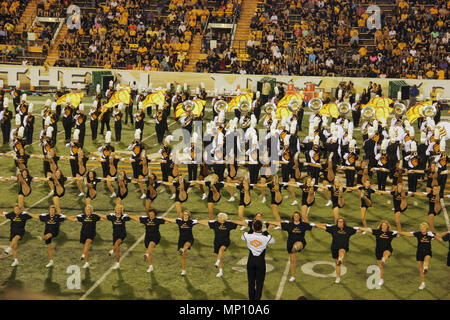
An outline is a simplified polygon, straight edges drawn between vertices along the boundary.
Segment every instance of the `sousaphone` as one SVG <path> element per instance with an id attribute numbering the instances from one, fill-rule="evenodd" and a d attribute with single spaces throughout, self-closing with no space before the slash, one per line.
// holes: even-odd
<path id="1" fill-rule="evenodd" d="M 399 102 L 395 103 L 393 107 L 394 109 L 395 114 L 401 116 L 403 116 L 406 112 L 406 106 L 402 103 L 397 103 Z"/>
<path id="2" fill-rule="evenodd" d="M 351 108 L 351 107 L 350 103 L 346 102 L 342 102 L 338 104 L 338 111 L 341 116 L 344 116 L 350 112 Z"/>
<path id="3" fill-rule="evenodd" d="M 424 107 L 422 112 L 425 117 L 428 117 L 433 118 L 435 116 L 436 112 L 436 108 L 432 105 L 428 105 Z"/>
<path id="4" fill-rule="evenodd" d="M 264 105 L 264 110 L 266 114 L 270 114 L 274 111 L 276 110 L 276 105 L 273 103 L 269 102 Z"/>
<path id="5" fill-rule="evenodd" d="M 318 111 L 322 108 L 323 104 L 322 100 L 318 98 L 314 98 L 309 101 L 308 106 L 312 112 L 313 111 L 315 113 L 320 112 Z"/>
<path id="6" fill-rule="evenodd" d="M 370 106 L 367 106 L 363 108 L 361 112 L 361 116 L 366 120 L 368 120 L 372 119 L 375 115 L 375 110 L 374 108 Z"/>
<path id="7" fill-rule="evenodd" d="M 295 114 L 299 111 L 301 107 L 301 103 L 296 99 L 292 99 L 289 103 L 288 105 L 288 109 L 293 113 Z"/>
<path id="8" fill-rule="evenodd" d="M 214 105 L 214 109 L 217 114 L 218 114 L 223 110 L 227 111 L 228 107 L 228 103 L 227 102 L 223 100 L 218 100 Z"/>
<path id="9" fill-rule="evenodd" d="M 188 115 L 185 121 L 181 125 L 184 127 L 188 126 L 192 121 L 193 120 L 193 116 L 191 112 L 193 111 L 195 107 L 195 103 L 191 100 L 187 100 L 183 103 L 182 108 L 183 110 L 188 113 Z"/>

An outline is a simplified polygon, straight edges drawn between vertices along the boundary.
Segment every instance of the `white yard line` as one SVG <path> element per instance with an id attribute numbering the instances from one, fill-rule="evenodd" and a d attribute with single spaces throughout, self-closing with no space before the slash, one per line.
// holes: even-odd
<path id="1" fill-rule="evenodd" d="M 286 266 L 280 282 L 280 284 L 276 295 L 275 300 L 280 300 L 286 281 L 289 271 L 290 265 L 290 261 L 288 258 L 288 263 L 287 261 Z"/>
<path id="2" fill-rule="evenodd" d="M 113 270 L 114 265 L 112 265 L 91 287 L 87 290 L 79 300 L 84 300 L 99 286 L 114 269 Z M 144 240 L 145 236 L 145 231 L 139 238 L 121 257 L 119 263 L 121 262 L 127 257 L 130 252 L 132 252 L 139 243 Z M 173 208 L 175 203 L 174 202 L 171 206 L 161 217 L 165 217 L 169 211 Z"/>
<path id="3" fill-rule="evenodd" d="M 446 209 L 446 205 L 444 199 L 442 198 L 440 199 L 441 203 L 441 204 L 444 214 L 445 221 L 446 221 L 447 228 L 450 232 L 450 220 Z"/>
<path id="4" fill-rule="evenodd" d="M 147 138 L 142 139 L 142 142 L 146 140 L 155 135 L 156 135 L 156 133 L 155 131 L 152 135 L 145 137 Z M 177 122 L 175 121 L 171 122 L 168 126 L 169 127 Z"/>

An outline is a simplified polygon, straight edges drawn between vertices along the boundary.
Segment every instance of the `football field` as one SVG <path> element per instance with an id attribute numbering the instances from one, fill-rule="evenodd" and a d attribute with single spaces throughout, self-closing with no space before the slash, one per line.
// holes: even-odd
<path id="1" fill-rule="evenodd" d="M 187 277 L 180 276 L 180 258 L 177 251 L 178 228 L 174 223 L 160 226 L 162 238 L 153 255 L 154 273 L 146 273 L 148 265 L 144 258 L 144 226 L 134 221 L 127 222 L 127 237 L 121 247 L 121 270 L 112 270 L 114 259 L 107 255 L 112 246 L 112 224 L 108 221 L 97 222 L 97 235 L 90 251 L 90 269 L 80 269 L 84 262 L 79 260 L 83 246 L 79 243 L 80 223 L 67 221 L 62 224 L 59 236 L 55 240 L 54 267 L 47 269 L 48 256 L 45 244 L 35 238 L 43 235 L 44 223 L 32 218 L 27 224 L 25 237 L 19 243 L 19 266 L 11 268 L 12 256 L 0 256 L 0 290 L 17 289 L 35 292 L 59 299 L 248 299 L 246 267 L 247 247 L 241 236 L 244 231 L 238 229 L 231 232 L 231 244 L 224 256 L 224 276 L 216 279 L 217 270 L 214 266 L 216 259 L 213 246 L 214 232 L 205 226 L 197 225 L 193 229 L 195 243 L 187 255 Z M 446 266 L 448 243 L 432 241 L 433 254 L 424 290 L 417 290 L 420 284 L 419 271 L 415 257 L 417 242 L 416 238 L 399 237 L 393 240 L 394 253 L 384 268 L 384 286 L 376 288 L 375 253 L 375 236 L 357 233 L 350 240 L 350 250 L 343 263 L 346 271 L 339 285 L 334 283 L 334 262 L 330 253 L 331 235 L 315 228 L 306 235 L 307 246 L 297 257 L 296 282 L 289 282 L 288 255 L 286 249 L 287 233 L 281 230 L 268 230 L 277 241 L 266 250 L 267 272 L 262 298 L 289 300 L 304 294 L 308 299 L 333 300 L 341 299 L 400 300 L 450 299 L 450 268 Z M 416 231 L 422 221 L 427 221 L 427 198 L 408 197 L 408 209 L 401 217 L 403 231 Z M 25 206 L 30 213 L 39 214 L 46 212 L 52 203 L 47 182 L 33 182 L 31 195 L 25 199 Z M 380 220 L 385 219 L 395 226 L 390 195 L 373 195 L 374 206 L 370 208 L 366 217 L 369 227 L 376 228 Z M 80 198 L 75 183 L 67 182 L 65 195 L 61 200 L 62 214 L 72 217 L 84 211 L 84 198 Z M 35 124 L 33 145 L 25 147 L 28 154 L 42 154 L 38 139 L 42 124 L 40 113 L 47 98 L 28 95 L 28 101 L 34 103 Z M 333 224 L 332 207 L 325 207 L 326 200 L 321 192 L 316 192 L 316 201 L 309 213 L 310 222 Z M 183 207 L 191 211 L 195 220 L 208 219 L 207 201 L 202 201 L 199 188 L 192 188 Z M 361 226 L 358 193 L 345 193 L 345 206 L 341 211 L 349 226 Z M 267 202 L 262 204 L 260 190 L 252 190 L 252 204 L 244 210 L 246 218 L 251 220 L 257 211 L 262 211 L 266 220 L 274 220 L 270 207 L 270 194 L 266 191 Z M 124 212 L 130 215 L 144 215 L 144 200 L 140 200 L 139 186 L 130 184 L 128 197 L 124 201 Z M 105 214 L 113 212 L 114 200 L 102 182 L 97 189 L 97 198 L 93 200 L 94 212 Z M 10 212 L 17 199 L 18 184 L 10 182 L 1 182 L 0 210 Z M 162 216 L 173 218 L 177 216 L 168 188 L 151 204 Z M 145 117 L 144 138 L 147 154 L 156 153 L 161 146 L 157 142 L 153 119 Z M 229 195 L 224 187 L 221 201 L 215 205 L 215 214 L 226 211 L 231 219 L 237 219 L 238 195 L 235 202 L 227 202 Z M 300 212 L 300 206 L 291 206 L 292 199 L 287 198 L 288 192 L 283 190 L 284 199 L 279 209 L 282 220 L 288 220 L 296 209 Z M 134 135 L 134 125 L 123 125 L 122 143 L 111 142 L 117 150 L 126 150 Z M 6 177 L 15 175 L 16 169 L 11 157 L 0 157 L 0 176 Z M 94 153 L 104 142 L 104 137 L 99 135 L 96 143 L 92 143 L 90 127 L 87 123 L 84 151 Z M 434 219 L 437 232 L 449 231 L 448 206 L 443 206 L 443 212 Z M 0 217 L 0 247 L 3 251 L 9 244 L 9 222 Z M 69 150 L 65 147 L 62 123 L 58 122 L 57 155 L 69 155 Z M 31 158 L 28 166 L 32 177 L 43 177 L 42 160 Z M 66 176 L 71 176 L 69 161 L 61 160 L 58 165 Z M 87 166 L 101 174 L 100 162 L 89 160 Z M 298 134 L 302 138 L 307 135 L 309 114 L 304 116 L 303 131 Z M 118 168 L 132 174 L 131 164 L 121 161 Z M 83 99 L 86 115 L 90 112 L 91 96 Z M 149 168 L 161 178 L 160 164 L 151 164 Z M 169 122 L 169 131 L 180 126 L 173 122 L 173 110 Z M 11 152 L 11 146 L 1 145 L 0 153 Z M 354 132 L 358 147 L 362 145 L 359 131 Z M 73 280 L 79 271 L 81 280 L 79 288 Z M 209 101 L 205 118 L 210 120 L 212 116 Z M 417 138 L 421 133 L 414 122 Z M 420 182 L 420 191 L 425 191 L 424 184 Z M 182 166 L 181 171 L 187 173 L 187 169 Z M 302 193 L 297 189 L 297 199 Z M 110 129 L 115 130 L 112 120 Z M 371 183 L 377 183 L 374 176 Z"/>

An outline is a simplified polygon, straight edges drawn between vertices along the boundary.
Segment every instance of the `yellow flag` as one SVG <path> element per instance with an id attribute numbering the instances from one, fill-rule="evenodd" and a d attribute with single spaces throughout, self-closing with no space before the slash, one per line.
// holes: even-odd
<path id="1" fill-rule="evenodd" d="M 160 103 L 165 101 L 165 89 L 162 89 L 147 95 L 143 102 L 143 107 L 144 111 L 147 107 L 154 105 L 159 105 Z"/>
<path id="2" fill-rule="evenodd" d="M 68 97 L 70 101 L 72 106 L 76 108 L 80 104 L 83 97 L 84 97 L 84 93 L 78 92 L 72 92 L 64 95 L 57 99 L 56 103 L 59 105 L 63 104 L 67 104 L 66 103 Z"/>
<path id="3" fill-rule="evenodd" d="M 302 104 L 304 95 L 299 92 L 295 92 L 293 93 L 289 93 L 284 96 L 278 103 L 278 105 L 277 107 L 285 106 L 287 107 L 292 100 L 298 100 L 300 105 Z"/>
<path id="4" fill-rule="evenodd" d="M 240 102 L 243 101 L 248 101 L 251 105 L 253 97 L 253 93 L 245 93 L 236 96 L 232 98 L 230 102 L 228 104 L 228 110 L 226 111 L 231 111 L 237 108 Z"/>

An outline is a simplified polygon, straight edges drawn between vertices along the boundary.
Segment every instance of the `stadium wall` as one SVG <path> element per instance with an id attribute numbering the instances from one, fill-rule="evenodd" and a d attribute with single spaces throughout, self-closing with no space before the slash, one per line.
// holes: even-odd
<path id="1" fill-rule="evenodd" d="M 206 90 L 225 89 L 230 93 L 238 88 L 250 88 L 256 92 L 258 81 L 267 76 L 261 75 L 212 74 L 203 73 L 142 71 L 136 70 L 106 70 L 112 72 L 122 85 L 126 85 L 135 80 L 142 86 L 147 87 L 151 82 L 153 87 L 166 87 L 166 83 L 170 82 L 183 84 L 185 81 L 192 89 L 204 83 Z M 103 69 L 83 68 L 66 68 L 52 67 L 47 69 L 38 66 L 6 65 L 0 65 L 0 79 L 4 80 L 4 86 L 14 86 L 19 79 L 23 90 L 38 87 L 56 87 L 59 80 L 63 87 L 75 89 L 79 83 L 86 85 L 92 84 L 92 71 L 107 71 Z M 332 89 L 337 87 L 340 82 L 352 81 L 357 92 L 361 92 L 363 88 L 367 88 L 370 81 L 381 84 L 384 95 L 388 95 L 389 81 L 402 80 L 412 87 L 415 83 L 426 98 L 433 87 L 438 87 L 442 97 L 450 100 L 450 80 L 404 79 L 362 78 L 334 77 L 308 77 L 286 76 L 276 76 L 277 81 L 293 85 L 298 88 L 302 88 L 308 83 L 313 83 L 326 94 L 331 93 Z"/>

